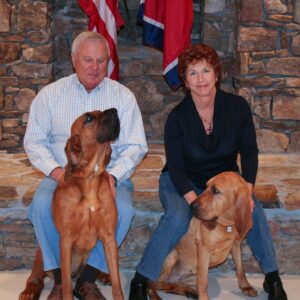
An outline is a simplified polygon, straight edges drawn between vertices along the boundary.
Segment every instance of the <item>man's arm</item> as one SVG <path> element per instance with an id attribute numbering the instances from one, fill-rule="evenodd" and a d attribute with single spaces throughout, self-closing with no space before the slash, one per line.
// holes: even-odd
<path id="1" fill-rule="evenodd" d="M 141 113 L 134 96 L 132 92 L 128 93 L 129 101 L 124 101 L 122 111 L 119 109 L 118 114 L 120 118 L 120 124 L 121 128 L 120 135 L 116 143 L 112 145 L 113 151 L 111 159 L 111 163 L 109 166 L 109 173 L 115 177 L 119 182 L 128 179 L 132 174 L 147 152 L 148 150 Z"/>
<path id="2" fill-rule="evenodd" d="M 29 159 L 34 166 L 41 171 L 46 175 L 48 175 L 56 168 L 60 166 L 55 160 L 50 149 L 51 147 L 50 143 L 51 127 L 51 115 L 46 103 L 42 97 L 46 97 L 45 93 L 42 90 L 35 98 L 32 103 L 30 109 L 30 113 L 25 135 L 24 140 L 24 148 L 27 154 Z"/>

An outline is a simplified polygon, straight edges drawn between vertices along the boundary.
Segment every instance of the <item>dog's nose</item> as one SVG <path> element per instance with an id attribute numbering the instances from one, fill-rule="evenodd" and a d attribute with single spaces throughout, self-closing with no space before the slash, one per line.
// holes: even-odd
<path id="1" fill-rule="evenodd" d="M 190 202 L 190 207 L 193 213 L 194 211 L 199 205 L 197 201 L 197 199 L 195 200 L 191 203 Z"/>
<path id="2" fill-rule="evenodd" d="M 115 108 L 111 108 L 105 111 L 108 115 L 109 114 L 113 115 L 117 114 L 117 109 Z"/>

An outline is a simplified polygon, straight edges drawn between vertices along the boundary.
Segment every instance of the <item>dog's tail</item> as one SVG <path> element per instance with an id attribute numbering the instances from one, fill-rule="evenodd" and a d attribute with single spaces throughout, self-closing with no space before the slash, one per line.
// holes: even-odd
<path id="1" fill-rule="evenodd" d="M 156 293 L 156 290 L 161 291 L 172 294 L 180 295 L 193 299 L 198 299 L 198 295 L 197 290 L 189 286 L 173 283 L 158 281 L 154 282 L 149 280 L 148 284 L 149 292 L 152 293 L 150 292 Z"/>

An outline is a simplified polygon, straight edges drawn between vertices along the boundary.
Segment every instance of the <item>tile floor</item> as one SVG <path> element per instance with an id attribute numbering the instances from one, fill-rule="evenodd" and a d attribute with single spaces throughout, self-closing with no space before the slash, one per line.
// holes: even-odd
<path id="1" fill-rule="evenodd" d="M 247 297 L 242 294 L 237 286 L 237 283 L 234 274 L 222 274 L 215 272 L 209 273 L 209 295 L 212 300 L 235 300 L 244 299 L 267 300 L 267 295 L 262 288 L 263 276 L 259 275 L 254 275 L 248 276 L 249 282 L 258 290 L 258 297 L 254 298 Z M 0 272 L 0 300 L 14 300 L 18 299 L 18 295 L 25 285 L 25 281 L 29 274 L 29 271 L 24 271 L 5 272 Z M 284 275 L 282 278 L 288 296 L 288 300 L 300 300 L 300 276 L 290 275 Z M 129 272 L 122 272 L 121 278 L 124 289 L 125 297 L 126 300 L 128 297 L 130 281 L 134 273 Z M 45 287 L 39 300 L 46 300 L 49 293 L 52 288 L 53 282 L 49 279 L 45 279 Z M 159 293 L 163 300 L 182 300 L 187 298 L 163 293 Z M 111 287 L 107 286 L 100 286 L 103 293 L 107 300 L 112 299 L 111 291 Z"/>

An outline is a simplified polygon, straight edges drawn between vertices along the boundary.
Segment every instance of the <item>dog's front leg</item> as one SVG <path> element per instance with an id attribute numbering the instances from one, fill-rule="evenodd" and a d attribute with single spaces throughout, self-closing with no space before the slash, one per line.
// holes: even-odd
<path id="1" fill-rule="evenodd" d="M 114 234 L 110 234 L 104 239 L 102 239 L 103 244 L 104 248 L 105 256 L 108 268 L 109 273 L 111 277 L 112 287 L 113 299 L 116 300 L 124 300 L 124 298 L 121 286 L 120 276 L 119 272 L 118 253 L 116 240 Z"/>
<path id="2" fill-rule="evenodd" d="M 205 300 L 210 300 L 209 296 L 208 295 L 208 279 L 209 259 L 209 253 L 205 246 L 200 243 L 197 243 L 197 281 L 198 299 Z"/>
<path id="3" fill-rule="evenodd" d="M 61 237 L 60 242 L 60 251 L 61 269 L 62 283 L 63 295 L 63 299 L 66 300 L 73 300 L 73 291 L 71 279 L 71 259 L 72 241 L 70 237 Z"/>
<path id="4" fill-rule="evenodd" d="M 257 296 L 257 292 L 249 283 L 246 277 L 245 272 L 243 266 L 242 259 L 241 246 L 239 242 L 235 242 L 231 250 L 232 257 L 234 261 L 236 268 L 236 274 L 238 282 L 239 287 L 243 293 L 247 296 L 249 296 L 253 297 Z"/>

